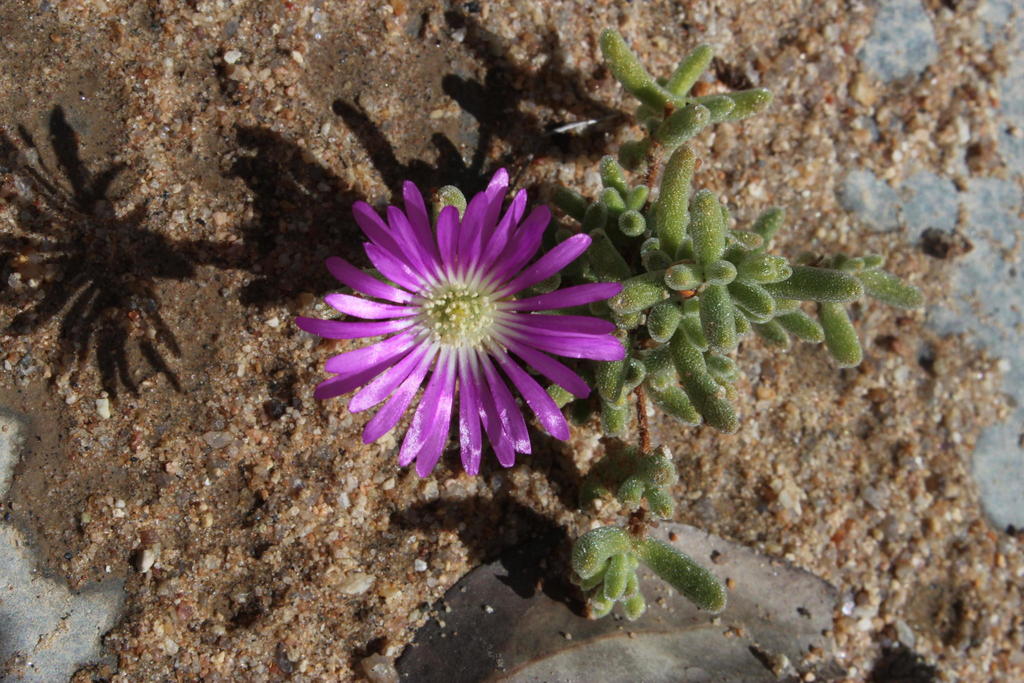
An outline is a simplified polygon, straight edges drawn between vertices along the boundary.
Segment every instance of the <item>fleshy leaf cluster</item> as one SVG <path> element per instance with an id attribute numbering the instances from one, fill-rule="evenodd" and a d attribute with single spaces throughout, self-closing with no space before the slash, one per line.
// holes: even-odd
<path id="1" fill-rule="evenodd" d="M 641 563 L 699 607 L 712 612 L 718 612 L 725 608 L 727 597 L 724 587 L 711 572 L 680 551 L 660 540 L 635 536 L 621 528 L 608 526 L 591 530 L 578 539 L 572 551 L 573 581 L 587 594 L 591 617 L 599 618 L 608 614 L 617 602 L 622 602 L 626 617 L 633 621 L 646 611 L 646 603 L 641 591 L 637 571 Z"/>
<path id="2" fill-rule="evenodd" d="M 728 209 L 710 190 L 692 190 L 696 158 L 689 145 L 679 144 L 668 159 L 653 203 L 647 185 L 629 185 L 624 168 L 611 156 L 601 160 L 602 193 L 591 203 L 570 189 L 560 188 L 554 202 L 592 237 L 592 247 L 563 277 L 563 282 L 621 282 L 624 289 L 611 300 L 590 305 L 590 313 L 607 317 L 618 325 L 629 354 L 623 361 L 594 364 L 592 376 L 599 394 L 603 430 L 607 435 L 624 436 L 630 420 L 629 394 L 641 384 L 658 407 L 687 425 L 706 423 L 721 431 L 732 432 L 738 428 L 734 383 L 739 373 L 732 356 L 743 336 L 756 333 L 774 347 L 788 347 L 790 335 L 811 343 L 823 343 L 841 368 L 856 365 L 863 355 L 847 307 L 867 294 L 886 303 L 906 307 L 921 305 L 920 292 L 882 269 L 880 256 L 799 259 L 796 263 L 769 251 L 773 235 L 783 226 L 783 210 L 773 208 L 761 214 L 747 230 L 736 229 Z M 681 63 L 676 75 L 661 84 L 648 76 L 616 33 L 605 33 L 601 42 L 614 73 L 648 110 L 659 97 L 664 109 L 677 105 L 697 77 L 692 70 L 706 66 L 711 52 L 702 47 Z M 758 110 L 750 107 L 739 110 L 745 116 Z M 710 122 L 732 119 L 711 116 Z M 687 86 L 677 93 L 675 83 Z"/>
<path id="3" fill-rule="evenodd" d="M 652 150 L 659 147 L 669 153 L 709 125 L 721 122 L 742 120 L 764 109 L 772 101 L 772 94 L 767 90 L 758 88 L 719 94 L 694 95 L 692 91 L 703 73 L 711 63 L 713 51 L 709 45 L 701 45 L 681 61 L 671 75 L 666 78 L 654 78 L 645 68 L 619 33 L 613 30 L 607 30 L 602 33 L 600 44 L 602 52 L 613 74 L 623 87 L 641 102 L 634 116 L 647 133 L 643 139 L 626 143 L 620 148 L 619 159 L 623 166 L 632 170 L 640 166 Z"/>
<path id="4" fill-rule="evenodd" d="M 581 487 L 580 504 L 582 508 L 602 497 L 613 495 L 628 509 L 637 509 L 645 499 L 649 509 L 656 517 L 669 518 L 674 514 L 675 504 L 671 494 L 671 488 L 678 480 L 678 472 L 667 447 L 660 446 L 650 453 L 642 453 L 637 447 L 609 448 L 604 457 L 594 465 Z"/>

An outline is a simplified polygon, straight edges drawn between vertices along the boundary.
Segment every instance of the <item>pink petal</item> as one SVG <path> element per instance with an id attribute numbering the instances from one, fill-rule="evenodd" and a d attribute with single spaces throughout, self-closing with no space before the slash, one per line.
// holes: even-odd
<path id="1" fill-rule="evenodd" d="M 417 455 L 416 460 L 416 471 L 419 476 L 426 477 L 433 469 L 440 457 L 448 440 L 455 389 L 455 381 L 456 375 L 454 359 L 449 359 L 443 370 L 444 380 L 438 401 L 437 409 L 430 423 L 431 433 L 426 443 Z"/>
<path id="2" fill-rule="evenodd" d="M 405 329 L 413 325 L 415 321 L 407 319 L 399 319 L 380 322 L 344 322 L 333 320 L 325 320 L 303 317 L 299 316 L 295 320 L 296 325 L 301 329 L 312 334 L 331 339 L 349 339 L 380 336 Z"/>
<path id="3" fill-rule="evenodd" d="M 424 275 L 434 275 L 436 268 L 436 251 L 433 247 L 433 240 L 428 233 L 425 237 L 415 230 L 406 216 L 402 211 L 393 206 L 388 206 L 387 211 L 388 223 L 397 238 L 398 243 L 403 252 L 404 258 L 415 271 Z"/>
<path id="4" fill-rule="evenodd" d="M 380 373 L 394 362 L 394 358 L 384 358 L 372 365 L 365 365 L 354 368 L 349 368 L 345 371 L 320 383 L 314 390 L 314 398 L 320 400 L 332 398 L 350 392 L 368 382 Z"/>
<path id="5" fill-rule="evenodd" d="M 412 298 L 412 294 L 386 284 L 355 267 L 339 257 L 329 257 L 326 261 L 327 268 L 336 279 L 355 290 L 366 295 L 398 303 L 408 303 Z"/>
<path id="6" fill-rule="evenodd" d="M 359 391 L 351 400 L 348 405 L 349 412 L 358 413 L 375 406 L 386 399 L 417 367 L 429 350 L 428 346 L 422 346 L 415 349 L 402 359 L 394 364 Z"/>
<path id="7" fill-rule="evenodd" d="M 557 355 L 574 358 L 585 358 L 595 360 L 622 360 L 625 356 L 625 350 L 621 341 L 610 335 L 576 335 L 568 333 L 542 330 L 534 330 L 527 334 L 516 332 L 505 333 L 513 340 L 521 342 L 531 347 Z"/>
<path id="8" fill-rule="evenodd" d="M 496 360 L 511 380 L 535 414 L 542 425 L 549 434 L 561 440 L 568 440 L 570 434 L 567 422 L 560 409 L 554 401 L 540 385 L 514 362 L 506 353 L 496 354 Z"/>
<path id="9" fill-rule="evenodd" d="M 440 404 L 441 393 L 444 388 L 447 365 L 447 354 L 443 351 L 440 356 L 414 415 L 412 421 L 401 446 L 398 461 L 400 466 L 406 466 L 412 462 L 426 446 L 435 428 L 435 417 Z"/>
<path id="10" fill-rule="evenodd" d="M 552 381 L 579 398 L 586 398 L 590 392 L 590 388 L 580 376 L 562 363 L 541 352 L 519 343 L 510 340 L 505 343 L 511 351 L 520 357 L 531 367 L 535 369 Z"/>
<path id="11" fill-rule="evenodd" d="M 519 190 L 508 209 L 499 222 L 489 239 L 477 266 L 486 272 L 500 255 L 504 252 L 510 236 L 515 229 L 525 210 L 527 199 L 527 194 L 525 190 Z"/>
<path id="12" fill-rule="evenodd" d="M 441 211 L 437 220 L 437 242 L 441 259 L 442 270 L 453 272 L 457 264 L 456 247 L 455 241 L 458 233 L 459 223 L 458 209 L 453 206 L 446 206 Z"/>
<path id="13" fill-rule="evenodd" d="M 494 366 L 489 355 L 480 352 L 478 356 L 483 373 L 491 392 L 484 391 L 481 385 L 481 392 L 485 398 L 489 395 L 493 397 L 494 413 L 497 417 L 504 433 L 510 440 L 515 451 L 525 453 L 531 453 L 531 446 L 528 429 L 521 411 L 507 385 Z"/>
<path id="14" fill-rule="evenodd" d="M 422 384 L 424 378 L 432 362 L 436 355 L 436 351 L 431 351 L 422 358 L 420 363 L 388 400 L 384 405 L 365 426 L 363 434 L 364 443 L 372 443 L 392 429 L 398 422 L 404 413 L 416 392 Z"/>
<path id="15" fill-rule="evenodd" d="M 364 249 L 373 266 L 383 275 L 405 289 L 419 292 L 423 287 L 422 278 L 414 271 L 410 267 L 408 263 L 394 257 L 385 250 L 371 243 L 364 243 Z"/>
<path id="16" fill-rule="evenodd" d="M 459 361 L 459 431 L 462 465 L 467 474 L 474 475 L 478 473 L 481 459 L 482 447 L 482 439 L 480 419 L 481 406 L 479 396 L 479 385 L 470 368 L 467 354 L 460 354 Z"/>
<path id="17" fill-rule="evenodd" d="M 596 301 L 606 300 L 621 291 L 622 285 L 618 283 L 592 283 L 568 287 L 552 292 L 510 302 L 509 308 L 520 312 L 549 310 L 567 308 Z"/>
<path id="18" fill-rule="evenodd" d="M 470 200 L 461 220 L 456 241 L 458 256 L 458 262 L 468 267 L 472 267 L 479 259 L 485 237 L 492 227 L 485 224 L 485 218 L 488 208 L 488 196 L 484 193 L 478 193 Z"/>
<path id="19" fill-rule="evenodd" d="M 581 234 L 576 234 L 555 246 L 534 263 L 519 273 L 516 277 L 500 288 L 496 295 L 501 298 L 514 294 L 542 281 L 560 271 L 567 265 L 573 261 L 588 248 L 591 242 L 589 235 Z"/>
<path id="20" fill-rule="evenodd" d="M 591 316 L 552 314 L 513 314 L 504 318 L 503 323 L 524 330 L 535 329 L 550 330 L 589 334 L 611 334 L 617 329 L 615 324 L 603 319 Z"/>
<path id="21" fill-rule="evenodd" d="M 428 260 L 437 263 L 439 257 L 434 242 L 432 225 L 422 196 L 416 185 L 406 180 L 403 184 L 403 195 L 406 212 L 412 230 L 417 236 L 418 242 L 425 251 Z"/>
<path id="22" fill-rule="evenodd" d="M 381 247 L 396 254 L 402 253 L 394 237 L 390 232 L 388 227 L 372 207 L 363 201 L 358 201 L 353 205 L 352 212 L 357 223 L 371 241 Z"/>
<path id="23" fill-rule="evenodd" d="M 490 278 L 491 282 L 504 282 L 513 277 L 534 255 L 540 246 L 543 234 L 551 218 L 550 210 L 544 206 L 538 206 L 530 214 L 511 237 L 509 244 L 495 264 Z"/>
<path id="24" fill-rule="evenodd" d="M 325 302 L 339 312 L 365 319 L 390 319 L 415 315 L 419 310 L 414 307 L 385 304 L 359 297 L 338 293 L 333 293 L 325 296 Z"/>
<path id="25" fill-rule="evenodd" d="M 413 346 L 414 342 L 414 333 L 406 332 L 376 343 L 351 351 L 339 354 L 328 359 L 324 365 L 327 372 L 338 373 L 347 372 L 370 365 L 378 364 L 397 357 Z"/>
<path id="26" fill-rule="evenodd" d="M 478 370 L 474 367 L 474 379 L 480 388 L 479 396 L 481 400 L 479 410 L 479 415 L 489 440 L 495 453 L 496 458 L 503 467 L 511 467 L 515 462 L 515 449 L 512 438 L 503 428 L 498 419 L 499 412 L 491 392 L 486 390 L 486 385 Z"/>
<path id="27" fill-rule="evenodd" d="M 500 197 L 503 195 L 507 188 L 509 183 L 509 177 L 507 169 L 503 168 L 499 168 L 493 175 L 489 181 L 486 190 L 489 193 L 495 192 Z"/>

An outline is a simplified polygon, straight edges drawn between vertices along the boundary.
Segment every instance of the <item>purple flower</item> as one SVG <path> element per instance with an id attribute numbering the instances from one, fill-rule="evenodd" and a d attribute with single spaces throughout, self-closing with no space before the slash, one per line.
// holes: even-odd
<path id="1" fill-rule="evenodd" d="M 586 234 L 575 234 L 530 264 L 551 217 L 547 207 L 537 207 L 524 219 L 527 192 L 520 190 L 502 215 L 501 210 L 509 176 L 503 168 L 494 175 L 486 190 L 473 197 L 460 220 L 457 208 L 445 206 L 432 227 L 422 195 L 412 182 L 403 185 L 405 212 L 389 205 L 386 224 L 367 203 L 357 202 L 352 212 L 369 241 L 363 244 L 371 264 L 394 285 L 377 279 L 335 256 L 325 261 L 335 278 L 362 295 L 330 294 L 324 300 L 339 312 L 371 322 L 353 322 L 297 317 L 299 328 L 324 338 L 345 339 L 386 336 L 382 341 L 329 358 L 324 368 L 335 375 L 318 385 L 313 396 L 322 400 L 361 388 L 349 401 L 349 412 L 360 412 L 384 403 L 362 432 L 365 443 L 373 442 L 396 426 L 422 384 L 427 383 L 399 452 L 399 464 L 405 466 L 415 460 L 418 474 L 425 477 L 434 467 L 447 441 L 456 395 L 462 464 L 467 474 L 477 474 L 485 433 L 501 465 L 511 467 L 517 453 L 531 453 L 527 424 L 508 384 L 509 380 L 549 434 L 565 441 L 570 431 L 561 410 L 540 384 L 520 366 L 519 360 L 579 398 L 589 395 L 589 386 L 572 370 L 550 355 L 601 360 L 622 360 L 624 347 L 612 334 L 616 326 L 607 321 L 587 316 L 540 313 L 606 299 L 622 289 L 618 283 L 590 283 L 516 300 L 515 295 L 559 272 L 586 250 L 592 240 Z"/>

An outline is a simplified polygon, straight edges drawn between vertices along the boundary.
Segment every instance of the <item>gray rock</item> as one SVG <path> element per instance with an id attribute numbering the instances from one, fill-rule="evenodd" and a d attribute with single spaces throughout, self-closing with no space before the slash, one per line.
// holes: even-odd
<path id="1" fill-rule="evenodd" d="M 984 510 L 997 528 L 1004 528 L 1011 524 L 1018 527 L 1024 525 L 1024 453 L 1020 446 L 1021 432 L 1024 425 L 1024 410 L 1015 410 L 1008 421 L 988 428 L 979 436 L 972 464 L 974 477 L 978 485 Z"/>
<path id="2" fill-rule="evenodd" d="M 839 202 L 845 209 L 852 212 L 870 229 L 877 232 L 883 232 L 895 229 L 899 226 L 899 216 L 900 198 L 896 191 L 883 180 L 876 177 L 871 171 L 864 169 L 857 169 L 849 172 L 844 178 L 839 190 Z"/>
<path id="3" fill-rule="evenodd" d="M 43 682 L 66 680 L 80 667 L 101 658 L 101 638 L 113 625 L 123 602 L 124 595 L 121 581 L 109 581 L 81 592 L 71 592 L 67 586 L 41 573 L 27 541 L 21 532 L 9 524 L 0 521 L 0 680 L 15 682 Z M 0 499 L 6 496 L 14 468 L 28 434 L 28 421 L 0 408 Z"/>
<path id="4" fill-rule="evenodd" d="M 871 33 L 858 55 L 863 64 L 885 82 L 919 73 L 938 58 L 938 47 L 930 18 L 919 0 L 881 0 Z"/>
<path id="5" fill-rule="evenodd" d="M 949 179 L 930 172 L 920 172 L 910 177 L 902 186 L 899 193 L 903 200 L 902 209 L 903 220 L 912 235 L 916 236 L 928 228 L 951 231 L 956 227 L 960 201 L 958 192 L 954 183 Z"/>
<path id="6" fill-rule="evenodd" d="M 1024 88 L 1019 87 L 1024 81 L 1024 14 L 1018 0 L 988 0 L 979 6 L 978 14 L 981 37 L 986 47 L 991 48 L 1000 43 L 1007 43 L 1006 54 L 1010 57 L 1006 70 L 997 77 L 997 86 L 999 91 L 998 130 L 999 152 L 1007 167 L 1017 174 L 1024 174 L 1024 117 Z"/>
<path id="7" fill-rule="evenodd" d="M 967 213 L 963 231 L 973 245 L 973 250 L 959 259 L 950 287 L 955 296 L 929 310 L 929 324 L 941 333 L 966 333 L 977 343 L 1008 362 L 1003 388 L 1019 406 L 1024 406 L 1024 347 L 1020 343 L 1020 330 L 1024 323 L 1024 260 L 1014 247 L 1024 234 L 1024 220 L 1019 216 L 1024 209 L 1024 194 L 1016 182 L 994 178 L 972 178 L 962 198 Z M 974 475 L 980 489 L 984 510 L 999 529 L 1009 525 L 1024 526 L 1024 496 L 1019 482 L 1024 481 L 1024 452 L 1019 443 L 1024 426 L 1024 407 L 1015 410 L 1007 422 L 987 429 L 977 443 L 973 464 Z"/>
<path id="8" fill-rule="evenodd" d="M 538 568 L 553 556 L 551 546 L 539 543 L 471 572 L 449 591 L 435 621 L 428 622 L 396 664 L 402 680 L 456 683 L 485 680 L 500 680 L 520 683 L 546 681 L 658 682 L 699 681 L 777 681 L 777 675 L 792 675 L 810 646 L 821 649 L 825 659 L 814 668 L 820 680 L 833 680 L 843 672 L 830 657 L 833 642 L 823 634 L 832 628 L 832 614 L 838 599 L 835 589 L 817 577 L 745 547 L 683 524 L 663 523 L 651 534 L 666 541 L 674 533 L 672 543 L 722 577 L 732 579 L 727 608 L 717 617 L 701 611 L 643 568 L 639 574 L 648 609 L 640 619 L 629 623 L 614 615 L 597 621 L 585 619 L 570 609 L 561 585 L 565 576 L 544 576 Z"/>

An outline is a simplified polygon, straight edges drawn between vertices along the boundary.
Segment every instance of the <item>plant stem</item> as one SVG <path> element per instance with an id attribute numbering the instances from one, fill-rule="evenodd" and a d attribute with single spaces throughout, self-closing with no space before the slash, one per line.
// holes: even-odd
<path id="1" fill-rule="evenodd" d="M 646 157 L 645 162 L 647 167 L 645 179 L 644 183 L 653 190 L 658 179 L 661 164 L 662 154 L 662 147 L 657 141 L 652 139 Z"/>
<path id="2" fill-rule="evenodd" d="M 640 448 L 642 453 L 646 454 L 650 452 L 650 438 L 647 411 L 646 393 L 642 383 L 636 387 L 635 392 L 637 398 L 636 405 L 636 410 L 638 429 L 640 440 Z"/>

